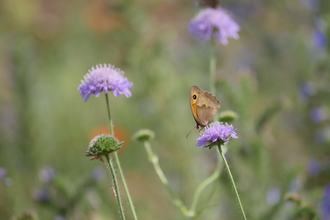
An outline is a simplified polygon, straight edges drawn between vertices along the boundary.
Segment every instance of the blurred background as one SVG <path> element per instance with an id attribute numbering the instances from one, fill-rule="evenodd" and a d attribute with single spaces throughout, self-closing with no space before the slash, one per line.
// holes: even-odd
<path id="1" fill-rule="evenodd" d="M 87 71 L 97 64 L 110 63 L 124 71 L 127 78 L 134 84 L 131 98 L 109 96 L 116 136 L 126 144 L 119 152 L 122 167 L 140 220 L 185 219 L 171 201 L 147 157 L 144 147 L 130 138 L 141 128 L 151 129 L 157 134 L 151 144 L 172 187 L 189 207 L 196 187 L 215 169 L 217 157 L 216 151 L 196 147 L 197 132 L 193 132 L 186 138 L 187 133 L 196 125 L 189 108 L 189 89 L 193 84 L 209 91 L 209 72 L 210 42 L 201 44 L 189 34 L 187 25 L 200 9 L 199 4 L 192 0 L 175 1 L 129 0 L 58 1 L 44 0 L 1 0 L 0 6 L 0 219 L 34 218 L 38 219 L 119 219 L 115 199 L 112 194 L 110 177 L 100 160 L 91 161 L 85 155 L 89 142 L 95 135 L 107 132 L 107 114 L 104 96 L 83 101 L 77 89 Z M 326 0 L 284 0 L 272 1 L 250 0 L 222 0 L 221 4 L 241 26 L 239 41 L 230 39 L 228 45 L 217 44 L 216 95 L 222 105 L 217 114 L 230 109 L 239 115 L 234 124 L 239 138 L 232 141 L 228 147 L 228 158 L 249 219 L 313 219 L 316 213 L 330 216 L 330 127 L 329 123 L 330 71 L 330 2 Z M 214 194 L 208 208 L 197 219 L 240 219 L 241 217 L 227 174 L 223 171 L 220 179 L 205 192 L 204 200 L 210 193 Z M 133 219 L 123 192 L 124 203 L 128 219 Z"/>

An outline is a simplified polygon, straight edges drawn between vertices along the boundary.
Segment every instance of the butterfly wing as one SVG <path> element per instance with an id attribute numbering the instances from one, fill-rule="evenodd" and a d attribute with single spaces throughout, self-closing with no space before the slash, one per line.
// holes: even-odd
<path id="1" fill-rule="evenodd" d="M 199 124 L 203 127 L 205 127 L 215 114 L 216 112 L 220 107 L 219 101 L 217 100 L 215 96 L 208 92 L 204 92 L 203 95 L 198 98 L 197 103 L 197 115 L 199 120 Z"/>
<path id="2" fill-rule="evenodd" d="M 197 128 L 204 127 L 205 127 L 212 118 L 216 112 L 220 107 L 219 101 L 211 93 L 203 91 L 203 90 L 196 86 L 192 86 L 190 90 L 190 104 L 192 113 L 195 120 L 197 124 Z"/>

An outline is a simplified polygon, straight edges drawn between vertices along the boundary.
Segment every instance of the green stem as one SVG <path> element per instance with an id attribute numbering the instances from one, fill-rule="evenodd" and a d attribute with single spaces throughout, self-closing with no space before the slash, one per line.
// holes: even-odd
<path id="1" fill-rule="evenodd" d="M 106 159 L 108 163 L 108 167 L 112 177 L 114 188 L 116 194 L 115 197 L 117 198 L 117 202 L 119 207 L 119 213 L 122 220 L 125 220 L 125 217 L 124 212 L 120 195 L 119 190 L 117 179 L 114 168 L 113 167 L 112 163 L 109 157 L 109 155 L 105 155 Z"/>
<path id="2" fill-rule="evenodd" d="M 109 124 L 110 134 L 113 135 L 114 133 L 113 129 L 113 125 L 111 115 L 110 106 L 108 98 L 108 94 L 106 93 L 105 95 L 107 108 Z"/>
<path id="3" fill-rule="evenodd" d="M 124 175 L 122 170 L 117 152 L 114 152 L 114 159 L 119 171 L 120 176 L 124 187 L 124 189 L 128 199 L 129 205 L 131 209 L 133 217 L 134 220 L 136 220 L 138 219 L 136 214 L 134 205 L 130 195 Z M 111 115 L 109 102 L 107 93 L 106 95 L 105 93 L 107 107 L 109 123 L 110 134 L 113 135 L 114 135 L 113 125 Z M 119 196 L 119 194 L 116 195 Z"/>
<path id="4" fill-rule="evenodd" d="M 170 188 L 168 180 L 165 175 L 160 166 L 158 160 L 159 162 L 157 155 L 154 154 L 148 141 L 145 141 L 144 144 L 145 148 L 147 152 L 149 161 L 153 164 L 155 170 L 158 176 L 165 187 L 166 189 L 169 193 L 175 205 L 180 208 L 183 214 L 187 217 L 192 217 L 190 212 L 187 209 L 181 200 L 171 188 Z"/>
<path id="5" fill-rule="evenodd" d="M 218 145 L 219 152 L 224 162 L 229 175 L 232 183 L 232 185 L 234 189 L 238 203 L 244 219 L 245 220 L 247 219 L 241 202 L 237 189 L 237 188 L 234 181 L 233 177 L 228 164 L 223 152 L 221 148 L 221 145 Z"/>
<path id="6" fill-rule="evenodd" d="M 196 209 L 197 203 L 202 192 L 205 188 L 219 177 L 221 171 L 222 165 L 222 163 L 220 159 L 219 158 L 217 165 L 217 166 L 215 170 L 211 176 L 210 176 L 199 185 L 195 193 L 193 198 L 192 203 L 190 210 L 191 213 L 195 213 L 196 211 Z"/>
<path id="7" fill-rule="evenodd" d="M 216 57 L 215 42 L 215 38 L 212 38 L 211 41 L 211 49 L 210 66 L 210 84 L 210 91 L 213 95 L 215 92 L 215 80 L 216 64 Z"/>

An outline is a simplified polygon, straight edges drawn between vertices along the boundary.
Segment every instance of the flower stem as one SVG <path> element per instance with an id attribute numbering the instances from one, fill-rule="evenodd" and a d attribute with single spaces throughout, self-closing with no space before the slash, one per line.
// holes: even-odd
<path id="1" fill-rule="evenodd" d="M 221 171 L 222 165 L 222 163 L 220 159 L 219 158 L 217 165 L 217 166 L 215 170 L 211 176 L 210 176 L 199 185 L 194 195 L 191 206 L 190 211 L 191 213 L 195 213 L 196 212 L 196 208 L 198 200 L 202 192 L 205 188 L 219 177 Z"/>
<path id="2" fill-rule="evenodd" d="M 120 175 L 124 188 L 126 194 L 128 199 L 129 205 L 131 209 L 133 217 L 134 220 L 136 220 L 138 219 L 136 214 L 134 205 L 129 192 L 124 176 L 120 163 L 119 158 L 117 152 L 114 152 L 114 159 Z M 107 93 L 106 95 L 105 93 L 107 107 L 109 123 L 110 134 L 113 135 L 114 135 L 113 125 L 111 115 L 109 102 Z M 117 196 L 119 197 L 119 195 L 117 192 Z"/>
<path id="3" fill-rule="evenodd" d="M 211 41 L 211 49 L 210 66 L 210 84 L 210 91 L 213 95 L 215 92 L 215 80 L 216 64 L 216 57 L 215 42 L 215 38 L 212 38 Z"/>
<path id="4" fill-rule="evenodd" d="M 108 163 L 108 167 L 112 177 L 114 188 L 116 195 L 118 205 L 119 209 L 119 213 L 122 220 L 125 220 L 125 217 L 124 212 L 120 195 L 119 190 L 116 174 L 111 161 L 109 155 L 105 155 L 106 159 Z"/>
<path id="5" fill-rule="evenodd" d="M 146 142 L 145 140 L 144 145 L 147 152 L 149 161 L 153 164 L 155 170 L 158 176 L 165 187 L 166 189 L 169 193 L 174 203 L 177 207 L 179 207 L 183 214 L 187 217 L 192 217 L 191 214 L 185 206 L 182 201 L 170 187 L 169 184 L 168 180 L 162 170 L 159 164 L 158 156 L 154 154 L 154 153 L 151 148 L 150 144 L 147 140 Z"/>
<path id="6" fill-rule="evenodd" d="M 232 183 L 232 185 L 234 189 L 238 203 L 244 219 L 245 220 L 247 219 L 241 202 L 237 189 L 237 188 L 234 181 L 233 177 L 228 164 L 223 152 L 221 148 L 221 145 L 218 145 L 219 152 L 224 162 L 229 175 Z"/>

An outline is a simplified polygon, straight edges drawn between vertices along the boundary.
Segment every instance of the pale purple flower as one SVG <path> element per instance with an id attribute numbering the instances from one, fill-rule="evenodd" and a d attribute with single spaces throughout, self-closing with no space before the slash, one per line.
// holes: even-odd
<path id="1" fill-rule="evenodd" d="M 55 172 L 53 168 L 49 167 L 46 167 L 42 169 L 39 172 L 39 177 L 41 181 L 46 182 L 51 182 L 55 177 Z"/>
<path id="2" fill-rule="evenodd" d="M 307 171 L 310 176 L 314 177 L 318 175 L 319 175 L 319 174 L 321 171 L 321 165 L 319 161 L 315 159 L 312 159 L 309 164 L 308 167 Z"/>
<path id="3" fill-rule="evenodd" d="M 98 181 L 104 178 L 104 173 L 103 169 L 99 168 L 97 168 L 93 170 L 92 175 L 92 179 L 97 182 Z"/>
<path id="4" fill-rule="evenodd" d="M 219 42 L 224 45 L 228 45 L 228 38 L 232 38 L 237 39 L 239 38 L 238 31 L 240 30 L 240 26 L 228 15 L 225 10 L 220 7 L 216 8 L 208 8 L 201 10 L 193 20 L 189 24 L 189 29 L 190 33 L 198 38 L 202 43 L 211 38 L 213 33 L 214 33 Z"/>
<path id="5" fill-rule="evenodd" d="M 214 145 L 218 144 L 223 145 L 221 144 L 226 144 L 233 138 L 238 138 L 238 137 L 235 131 L 236 129 L 231 125 L 226 124 L 228 123 L 217 122 L 213 122 L 204 128 L 204 130 L 201 136 L 197 139 L 198 143 L 197 142 L 196 146 L 203 146 L 203 150 L 206 147 L 210 147 L 210 148 Z"/>
<path id="6" fill-rule="evenodd" d="M 318 107 L 313 107 L 310 112 L 310 116 L 313 121 L 317 123 L 319 123 L 323 122 L 326 118 L 326 113 L 323 111 L 324 110 Z"/>
<path id="7" fill-rule="evenodd" d="M 5 168 L 0 167 L 0 182 L 3 178 L 4 180 L 5 175 L 6 177 L 7 172 Z"/>
<path id="8" fill-rule="evenodd" d="M 274 205 L 278 203 L 280 201 L 281 197 L 281 192 L 279 188 L 278 187 L 274 187 L 270 189 L 267 192 L 266 196 L 266 200 L 269 205 Z"/>
<path id="9" fill-rule="evenodd" d="M 127 97 L 131 97 L 131 93 L 129 89 L 133 86 L 133 82 L 129 82 L 127 78 L 123 76 L 124 72 L 118 68 L 116 68 L 110 64 L 103 64 L 103 67 L 100 63 L 100 65 L 96 65 L 96 68 L 92 67 L 89 71 L 84 77 L 81 84 L 79 85 L 78 89 L 81 95 L 85 102 L 89 99 L 90 95 L 94 94 L 97 98 L 101 92 L 108 93 L 108 91 L 112 91 L 113 95 L 117 97 L 122 94 Z"/>

